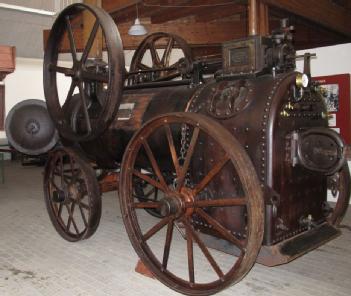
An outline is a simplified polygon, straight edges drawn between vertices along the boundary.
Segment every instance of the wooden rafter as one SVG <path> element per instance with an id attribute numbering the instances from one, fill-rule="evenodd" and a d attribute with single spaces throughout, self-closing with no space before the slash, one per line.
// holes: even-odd
<path id="1" fill-rule="evenodd" d="M 334 4 L 329 0 L 311 0 L 307 1 L 295 0 L 263 0 L 266 4 L 273 7 L 277 7 L 281 9 L 297 15 L 319 24 L 325 27 L 345 35 L 351 37 L 351 14 L 350 10 L 344 8 L 338 5 Z"/>
<path id="2" fill-rule="evenodd" d="M 102 8 L 104 9 L 111 14 L 116 12 L 127 7 L 137 5 L 135 4 L 140 3 L 143 1 L 141 0 L 103 0 L 102 4 Z"/>
<path id="3" fill-rule="evenodd" d="M 149 33 L 158 32 L 162 31 L 176 34 L 182 37 L 192 46 L 207 45 L 220 45 L 222 42 L 238 38 L 242 38 L 247 35 L 247 31 L 245 23 L 238 21 L 227 21 L 229 22 L 199 23 L 194 23 L 190 26 L 185 23 L 180 23 L 175 26 L 174 24 L 146 24 L 145 26 Z M 143 40 L 144 36 L 131 36 L 127 33 L 130 26 L 129 22 L 128 24 L 119 24 L 118 29 L 121 35 L 124 49 L 135 49 L 140 43 Z M 76 40 L 76 45 L 78 50 L 83 49 L 82 33 L 82 29 L 75 29 L 74 33 Z M 46 43 L 50 30 L 44 30 L 44 45 Z M 68 49 L 68 43 L 63 45 L 62 50 Z"/>

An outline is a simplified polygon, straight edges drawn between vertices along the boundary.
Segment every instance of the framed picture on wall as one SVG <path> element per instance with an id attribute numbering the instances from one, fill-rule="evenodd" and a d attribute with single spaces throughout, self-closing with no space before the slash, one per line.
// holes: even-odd
<path id="1" fill-rule="evenodd" d="M 342 74 L 338 75 L 314 77 L 313 80 L 319 82 L 319 89 L 323 97 L 326 104 L 327 110 L 329 114 L 329 127 L 340 133 L 346 144 L 351 144 L 351 106 L 350 101 L 351 97 L 350 88 L 350 74 Z"/>

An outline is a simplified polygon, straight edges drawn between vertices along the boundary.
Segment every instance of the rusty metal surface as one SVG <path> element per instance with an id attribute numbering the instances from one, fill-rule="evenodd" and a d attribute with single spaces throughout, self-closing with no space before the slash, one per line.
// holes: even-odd
<path id="1" fill-rule="evenodd" d="M 127 148 L 129 152 L 123 160 L 121 168 L 121 182 L 119 188 L 119 194 L 123 219 L 133 246 L 144 263 L 153 274 L 166 285 L 182 293 L 192 295 L 206 295 L 215 293 L 238 281 L 250 270 L 260 248 L 263 234 L 263 198 L 255 171 L 248 156 L 241 146 L 229 132 L 217 122 L 203 115 L 187 113 L 171 113 L 167 115 L 157 117 L 146 124 L 134 135 Z M 196 231 L 198 227 L 195 221 L 200 219 L 211 226 L 216 235 L 226 239 L 241 250 L 239 258 L 232 263 L 228 270 L 222 270 L 203 243 Z M 188 264 L 186 268 L 189 272 L 187 276 L 180 276 L 172 273 L 172 269 L 167 263 L 173 261 L 169 257 L 169 252 L 172 242 L 172 231 L 180 224 L 184 227 L 186 238 Z M 245 236 L 239 237 L 215 214 L 220 209 L 244 207 L 247 216 L 245 225 L 246 229 Z M 231 194 L 226 196 L 220 196 L 218 189 L 216 198 L 204 199 L 201 193 L 210 184 L 216 183 L 227 175 L 231 170 L 238 178 L 237 183 L 241 186 L 240 194 L 232 190 Z M 163 168 L 155 158 L 155 151 L 152 145 L 154 136 L 158 139 L 161 133 L 168 143 L 164 148 L 168 150 L 169 162 L 173 163 L 173 169 L 170 175 L 173 176 L 172 186 L 167 186 L 168 175 L 164 173 Z M 202 282 L 195 279 L 196 269 L 204 267 L 194 265 L 194 253 L 193 246 L 196 242 L 203 254 L 213 268 L 212 272 L 217 275 L 214 280 Z M 141 201 L 133 195 L 133 184 L 136 178 L 143 180 L 163 192 L 164 196 L 156 201 Z M 205 168 L 193 175 L 190 163 L 197 163 L 195 152 L 201 150 L 205 151 L 212 146 L 216 147 L 217 154 L 221 156 L 221 162 L 213 162 L 208 159 L 201 162 L 206 164 Z M 146 231 L 142 231 L 142 217 L 139 210 L 147 208 L 159 208 L 162 218 Z M 184 123 L 190 131 L 190 140 L 184 160 L 178 160 L 179 150 L 176 128 L 181 129 Z M 149 245 L 149 239 L 166 226 L 165 245 L 161 257 L 157 255 Z M 140 167 L 138 160 L 140 157 L 144 158 L 146 154 L 150 165 Z M 157 179 L 152 178 L 149 172 L 153 172 Z M 235 189 L 234 182 L 230 188 Z"/>
<path id="2" fill-rule="evenodd" d="M 163 32 L 157 32 L 147 36 L 140 44 L 133 55 L 128 76 L 128 84 L 131 85 L 148 82 L 167 81 L 184 75 L 188 72 L 192 62 L 192 56 L 191 49 L 187 42 L 179 36 Z M 183 57 L 177 61 L 171 64 L 172 51 L 176 48 L 180 50 Z M 148 53 L 151 57 L 151 65 L 146 64 L 147 57 Z M 164 48 L 161 57 L 160 55 L 159 48 Z"/>
<path id="3" fill-rule="evenodd" d="M 87 158 L 80 163 L 83 171 L 92 172 L 87 163 L 88 159 L 107 174 L 100 177 L 100 191 L 105 192 L 119 188 L 122 216 L 131 242 L 143 263 L 161 282 L 179 292 L 190 295 L 207 295 L 215 293 L 240 280 L 250 269 L 259 255 L 257 261 L 270 266 L 288 262 L 340 234 L 336 229 L 344 215 L 350 198 L 350 177 L 345 161 L 349 156 L 349 150 L 338 135 L 329 131 L 326 107 L 315 85 L 305 81 L 309 75 L 309 59 L 305 59 L 306 76 L 294 71 L 296 54 L 291 41 L 291 29 L 285 20 L 280 28 L 274 31 L 271 38 L 252 37 L 224 44 L 223 69 L 216 71 L 212 79 L 200 79 L 206 63 L 194 62 L 182 80 L 172 81 L 171 67 L 157 59 L 153 37 L 141 43 L 141 54 L 135 56 L 137 65 L 131 75 L 142 73 L 142 81 L 132 81 L 132 85 L 126 86 L 121 97 L 120 80 L 125 73 L 123 69 L 116 77 L 110 76 L 108 82 L 117 93 L 100 92 L 109 66 L 96 62 L 92 64 L 98 69 L 89 85 L 90 107 L 84 107 L 84 96 L 71 96 L 62 107 L 73 131 L 62 133 L 64 144 L 80 147 Z M 63 167 L 51 160 L 46 168 L 45 183 L 48 209 L 56 228 L 64 238 L 69 231 L 63 231 L 54 206 L 64 194 L 51 195 L 52 191 L 65 192 L 65 188 L 55 189 L 49 178 Z M 183 238 L 185 261 L 182 274 L 174 274 L 171 268 L 171 249 L 175 228 Z M 59 71 L 75 77 L 69 70 L 55 67 L 56 50 L 45 64 L 47 92 L 55 87 L 52 80 Z M 228 253 L 238 255 L 226 270 L 219 266 L 209 247 Z M 155 69 L 142 69 L 142 58 L 146 50 L 152 51 Z M 213 279 L 196 279 L 196 268 L 209 268 Z M 195 249 L 207 259 L 208 267 L 195 266 Z M 61 113 L 49 95 L 55 122 L 60 120 Z M 98 105 L 111 106 L 110 101 L 115 103 L 104 120 Z M 154 216 L 153 225 L 143 225 L 145 211 Z M 161 246 L 152 246 L 152 237 L 160 235 L 165 243 Z M 90 115 L 95 115 L 90 123 L 104 122 L 98 129 L 89 131 Z M 328 188 L 337 201 L 334 207 L 327 204 Z M 173 46 L 172 37 L 166 44 L 164 62 L 168 61 L 167 53 Z M 143 74 L 153 70 L 157 75 L 150 80 Z M 56 34 L 58 41 L 64 27 L 61 23 Z M 122 64 L 116 55 L 115 66 Z M 120 171 L 120 181 L 115 174 Z"/>
<path id="4" fill-rule="evenodd" d="M 310 251 L 317 248 L 341 235 L 341 231 L 327 223 L 324 223 L 309 231 L 306 231 L 295 236 L 270 246 L 262 245 L 256 260 L 256 263 L 271 267 L 288 263 Z M 208 246 L 215 249 L 238 257 L 239 251 L 237 248 L 233 248 L 228 242 L 220 238 L 214 238 L 206 233 L 201 233 L 201 237 Z"/>
<path id="5" fill-rule="evenodd" d="M 101 215 L 101 198 L 99 188 L 95 174 L 95 172 L 84 157 L 76 150 L 69 148 L 59 148 L 50 153 L 45 169 L 44 180 L 44 191 L 46 207 L 51 221 L 57 232 L 65 239 L 69 241 L 74 242 L 86 239 L 93 235 L 98 227 Z"/>
<path id="6" fill-rule="evenodd" d="M 121 101 L 124 78 L 124 59 L 122 45 L 118 30 L 109 14 L 100 8 L 80 3 L 69 6 L 60 13 L 53 26 L 46 47 L 44 57 L 44 91 L 49 113 L 61 135 L 72 141 L 86 141 L 97 138 L 108 126 L 114 117 Z M 57 83 L 57 77 L 60 73 L 71 78 L 71 85 L 64 98 L 66 105 L 73 97 L 74 91 L 78 88 L 80 99 L 80 107 L 85 123 L 84 129 L 81 133 L 73 127 L 71 120 L 64 111 L 59 99 Z M 93 19 L 94 26 L 91 30 L 90 35 L 80 59 L 77 54 L 74 33 L 74 26 L 84 13 L 90 15 Z M 94 58 L 88 57 L 94 42 L 97 38 L 99 29 L 104 34 L 105 48 L 107 48 L 107 62 Z M 72 67 L 61 66 L 58 59 L 60 48 L 65 38 L 69 39 Z M 100 88 L 99 93 L 95 96 L 88 95 L 90 86 L 95 84 L 94 88 Z M 92 109 L 87 106 L 94 102 L 99 107 Z"/>

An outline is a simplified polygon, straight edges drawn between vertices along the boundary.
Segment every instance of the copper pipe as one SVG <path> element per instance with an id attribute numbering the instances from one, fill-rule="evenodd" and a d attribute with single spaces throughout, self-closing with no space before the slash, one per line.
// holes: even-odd
<path id="1" fill-rule="evenodd" d="M 249 12 L 248 14 L 249 16 L 249 35 L 257 35 L 258 31 L 258 22 L 257 11 L 258 13 L 257 6 L 257 0 L 249 0 L 249 4 L 248 8 Z"/>

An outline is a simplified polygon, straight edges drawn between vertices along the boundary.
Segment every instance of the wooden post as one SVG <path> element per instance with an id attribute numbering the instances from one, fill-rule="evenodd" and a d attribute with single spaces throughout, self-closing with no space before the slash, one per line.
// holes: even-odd
<path id="1" fill-rule="evenodd" d="M 259 13 L 258 17 L 259 27 L 259 34 L 263 36 L 266 36 L 270 34 L 269 27 L 269 19 L 268 8 L 267 4 L 263 3 L 263 1 L 261 0 L 259 0 L 258 7 L 259 5 Z"/>
<path id="2" fill-rule="evenodd" d="M 257 0 L 249 0 L 248 11 L 249 18 L 248 21 L 249 31 L 249 35 L 257 35 L 258 33 L 258 15 L 257 10 L 258 12 L 257 5 Z"/>
<path id="3" fill-rule="evenodd" d="M 83 15 L 83 44 L 86 44 L 88 40 L 94 25 L 96 19 L 92 14 L 88 12 L 84 12 Z M 103 42 L 103 36 L 102 32 L 101 27 L 100 27 L 97 32 L 95 40 L 90 51 L 89 57 L 101 59 L 102 58 Z M 87 4 L 93 5 L 101 8 L 102 6 L 102 1 L 100 0 L 84 0 L 84 3 Z"/>

